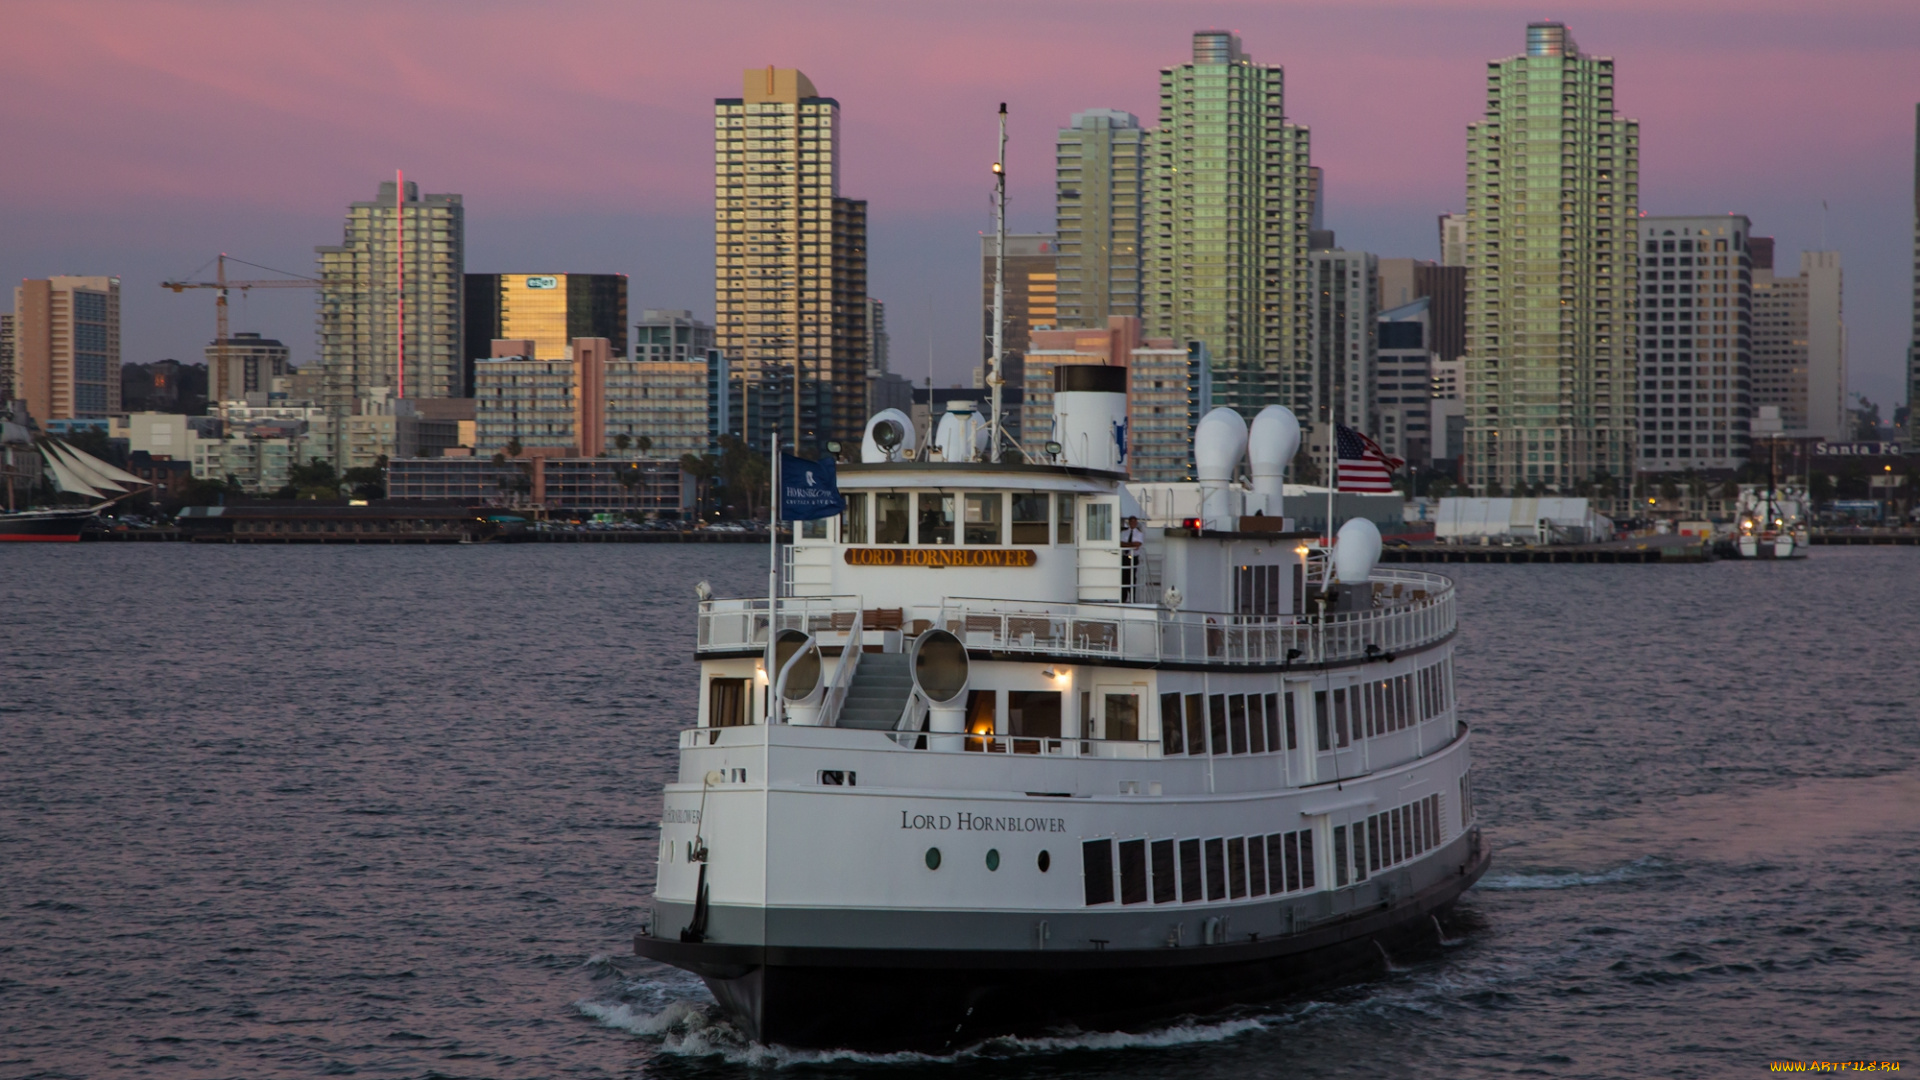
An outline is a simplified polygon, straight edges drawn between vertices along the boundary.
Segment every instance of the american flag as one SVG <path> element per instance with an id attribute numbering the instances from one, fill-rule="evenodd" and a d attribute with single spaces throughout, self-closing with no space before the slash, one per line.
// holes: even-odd
<path id="1" fill-rule="evenodd" d="M 1337 490 L 1344 492 L 1369 493 L 1387 493 L 1392 491 L 1391 474 L 1404 464 L 1403 460 L 1387 455 L 1376 442 L 1364 434 L 1336 423 L 1337 472 Z"/>

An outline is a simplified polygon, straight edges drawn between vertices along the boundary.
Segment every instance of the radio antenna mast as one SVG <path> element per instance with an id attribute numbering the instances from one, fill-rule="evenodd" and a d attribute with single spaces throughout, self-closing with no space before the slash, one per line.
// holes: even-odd
<path id="1" fill-rule="evenodd" d="M 994 163 L 996 228 L 991 365 L 987 378 L 991 393 L 989 462 L 998 458 L 1002 433 L 1003 381 L 1002 375 L 1005 317 L 1006 176 L 1004 164 L 1007 139 L 1007 107 L 1004 102 L 999 105 L 999 132 L 998 153 Z"/>

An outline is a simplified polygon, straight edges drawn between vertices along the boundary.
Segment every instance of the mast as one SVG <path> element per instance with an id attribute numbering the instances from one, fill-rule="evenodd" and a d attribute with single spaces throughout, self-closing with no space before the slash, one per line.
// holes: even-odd
<path id="1" fill-rule="evenodd" d="M 1007 106 L 1003 101 L 999 107 L 999 137 L 997 158 L 994 163 L 996 228 L 991 365 L 987 380 L 991 390 L 990 438 L 989 462 L 999 457 L 1002 432 L 1003 379 L 1002 374 L 1005 316 L 1005 304 L 1006 180 L 1004 164 L 1007 139 Z M 931 396 L 928 409 L 931 415 Z"/>
<path id="2" fill-rule="evenodd" d="M 225 271 L 225 253 L 221 253 L 217 261 L 216 279 L 218 286 L 216 305 L 216 342 L 215 371 L 210 381 L 209 392 L 210 404 L 216 405 L 226 399 L 228 385 L 230 322 L 228 294 L 228 281 Z"/>
<path id="3" fill-rule="evenodd" d="M 765 710 L 765 722 L 770 725 L 776 721 L 776 685 L 778 673 L 775 668 L 775 640 L 778 634 L 777 615 L 779 549 L 778 536 L 781 491 L 779 438 L 776 424 L 769 440 L 771 475 L 769 511 L 769 581 L 768 626 L 764 660 L 767 679 L 767 694 Z M 796 412 L 796 431 L 798 427 L 798 416 Z"/>

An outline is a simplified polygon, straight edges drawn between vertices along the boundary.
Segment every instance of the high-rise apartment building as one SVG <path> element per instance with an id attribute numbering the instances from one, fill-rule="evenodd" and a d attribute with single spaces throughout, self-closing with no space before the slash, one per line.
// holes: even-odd
<path id="1" fill-rule="evenodd" d="M 1846 408 L 1847 354 L 1842 299 L 1842 276 L 1840 252 L 1801 252 L 1799 275 L 1791 277 L 1776 276 L 1772 238 L 1754 238 L 1752 297 L 1752 408 L 1776 407 L 1784 434 L 1837 442 L 1852 437 Z"/>
<path id="2" fill-rule="evenodd" d="M 704 454 L 714 448 L 719 434 L 727 429 L 717 426 L 717 418 L 728 411 L 725 360 L 716 348 L 683 357 L 616 361 L 607 365 L 604 426 L 608 452 L 614 456 L 677 460 L 687 453 Z M 618 443 L 621 435 L 627 436 L 629 446 L 623 450 Z"/>
<path id="3" fill-rule="evenodd" d="M 464 358 L 463 380 L 471 387 L 473 360 L 488 353 L 492 340 L 534 340 L 536 357 L 543 359 L 566 359 L 574 338 L 607 338 L 615 358 L 628 355 L 628 280 L 625 274 L 470 274 L 464 274 L 465 344 L 477 356 Z"/>
<path id="4" fill-rule="evenodd" d="M 1288 403 L 1307 421 L 1314 388 L 1306 352 L 1309 310 L 1307 252 L 1317 186 L 1310 175 L 1308 129 L 1286 122 L 1283 68 L 1253 63 L 1234 32 L 1211 30 L 1194 34 L 1192 62 L 1162 70 L 1159 126 L 1148 139 L 1148 201 L 1145 212 L 1142 318 L 1148 337 L 1205 342 L 1211 354 L 1213 399 L 1251 416 L 1269 403 Z"/>
<path id="5" fill-rule="evenodd" d="M 289 348 L 276 339 L 265 339 L 259 333 L 236 332 L 223 343 L 217 340 L 206 347 L 207 368 L 210 373 L 225 372 L 225 385 L 208 387 L 208 398 L 212 402 L 248 401 L 248 394 L 266 394 L 271 391 L 273 378 L 287 376 L 291 370 Z M 223 369 L 220 361 L 223 351 L 226 363 Z"/>
<path id="6" fill-rule="evenodd" d="M 1056 145 L 1056 227 L 1059 255 L 1058 327 L 1070 329 L 1104 327 L 1109 316 L 1139 316 L 1143 153 L 1145 136 L 1135 115 L 1120 110 L 1092 109 L 1073 115 L 1069 127 L 1059 130 Z"/>
<path id="7" fill-rule="evenodd" d="M 1204 342 L 1193 341 L 1183 347 L 1164 339 L 1149 339 L 1131 353 L 1128 365 L 1128 473 L 1135 481 L 1174 482 L 1194 479 L 1193 441 L 1200 420 L 1212 407 L 1209 357 Z"/>
<path id="8" fill-rule="evenodd" d="M 119 412 L 121 359 L 120 278 L 107 276 L 54 276 L 48 279 L 26 279 L 14 290 L 13 335 L 14 396 L 26 402 L 30 415 L 37 421 L 101 418 Z"/>
<path id="9" fill-rule="evenodd" d="M 715 295 L 717 344 L 749 379 L 773 369 L 784 369 L 803 399 L 796 419 L 801 444 L 857 440 L 865 423 L 867 344 L 866 202 L 840 196 L 839 107 L 837 100 L 820 96 L 805 75 L 795 69 L 746 69 L 742 97 L 715 100 Z"/>
<path id="10" fill-rule="evenodd" d="M 1911 294 L 1912 328 L 1908 353 L 1909 392 L 1907 398 L 1909 413 L 1907 425 L 1907 445 L 1909 454 L 1920 453 L 1920 418 L 1916 418 L 1916 405 L 1920 405 L 1920 104 L 1916 104 L 1915 153 L 1913 179 L 1913 273 Z"/>
<path id="11" fill-rule="evenodd" d="M 696 318 L 689 309 L 643 309 L 640 320 L 635 327 L 634 360 L 651 360 L 704 361 L 707 353 L 715 347 L 715 332 L 712 326 Z"/>
<path id="12" fill-rule="evenodd" d="M 1466 483 L 1476 492 L 1523 487 L 1565 492 L 1600 475 L 1627 479 L 1635 459 L 1633 367 L 1637 287 L 1636 237 L 1638 125 L 1614 113 L 1614 61 L 1582 54 L 1564 24 L 1545 22 L 1528 25 L 1525 54 L 1488 64 L 1486 117 L 1467 128 Z"/>
<path id="13" fill-rule="evenodd" d="M 15 380 L 15 316 L 10 312 L 0 313 L 0 406 L 16 397 Z"/>
<path id="14" fill-rule="evenodd" d="M 419 194 L 416 183 L 384 181 L 373 200 L 350 203 L 341 245 L 316 247 L 320 269 L 319 340 L 323 404 L 343 414 L 352 415 L 384 391 L 398 397 L 468 397 L 464 312 L 464 213 L 460 194 Z M 404 366 L 400 353 L 404 329 Z"/>
<path id="15" fill-rule="evenodd" d="M 1747 459 L 1751 411 L 1751 374 L 1754 303 L 1750 221 L 1742 215 L 1646 217 L 1639 219 L 1640 347 L 1637 375 L 1640 472 L 1735 470 Z"/>
<path id="16" fill-rule="evenodd" d="M 1328 418 L 1358 430 L 1374 431 L 1377 427 L 1373 398 L 1376 318 L 1380 310 L 1376 257 L 1372 254 L 1333 249 L 1313 251 L 1308 258 L 1311 307 L 1307 326 L 1308 360 L 1295 399 L 1304 398 L 1310 412 L 1295 408 L 1305 426 L 1312 426 L 1323 433 L 1315 445 L 1324 445 L 1324 428 L 1317 425 Z"/>
<path id="17" fill-rule="evenodd" d="M 868 332 L 868 350 L 867 367 L 869 376 L 890 372 L 890 336 L 887 329 L 885 303 L 870 296 L 866 298 L 866 324 Z"/>

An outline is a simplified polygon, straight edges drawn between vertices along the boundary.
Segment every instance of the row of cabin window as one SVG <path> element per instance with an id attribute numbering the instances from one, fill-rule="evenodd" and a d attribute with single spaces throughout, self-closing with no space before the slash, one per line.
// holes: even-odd
<path id="1" fill-rule="evenodd" d="M 1292 694 L 1185 694 L 1170 693 L 1160 695 L 1163 754 L 1215 755 L 1275 752 L 1298 747 Z M 1283 718 L 1281 702 L 1286 702 Z"/>
<path id="2" fill-rule="evenodd" d="M 1450 672 L 1450 660 L 1399 676 L 1326 691 L 1315 691 L 1316 747 L 1322 752 L 1349 746 L 1353 740 L 1395 733 L 1445 713 Z"/>
<path id="3" fill-rule="evenodd" d="M 1118 842 L 1118 899 L 1123 906 L 1151 901 L 1160 904 L 1229 900 L 1310 890 L 1315 887 L 1313 836 L 1311 829 L 1260 836 L 1178 840 L 1126 840 Z M 1083 842 L 1083 871 L 1085 903 L 1091 906 L 1115 901 L 1115 840 L 1102 839 Z"/>
<path id="4" fill-rule="evenodd" d="M 970 545 L 1045 545 L 1050 542 L 1068 546 L 1075 542 L 1075 496 L 1066 493 L 1022 492 L 1008 493 L 881 492 L 845 494 L 846 511 L 837 518 L 823 518 L 801 523 L 801 539 L 826 540 L 833 522 L 837 522 L 837 542 L 844 544 L 895 544 L 952 545 L 958 542 Z M 1114 504 L 1105 502 L 1086 503 L 1085 537 L 1094 542 L 1110 542 L 1114 535 Z"/>
<path id="5" fill-rule="evenodd" d="M 1348 885 L 1350 864 L 1353 882 L 1364 881 L 1369 874 L 1415 858 L 1442 843 L 1444 839 L 1440 796 L 1436 794 L 1345 826 L 1336 826 L 1333 831 L 1335 885 Z"/>

